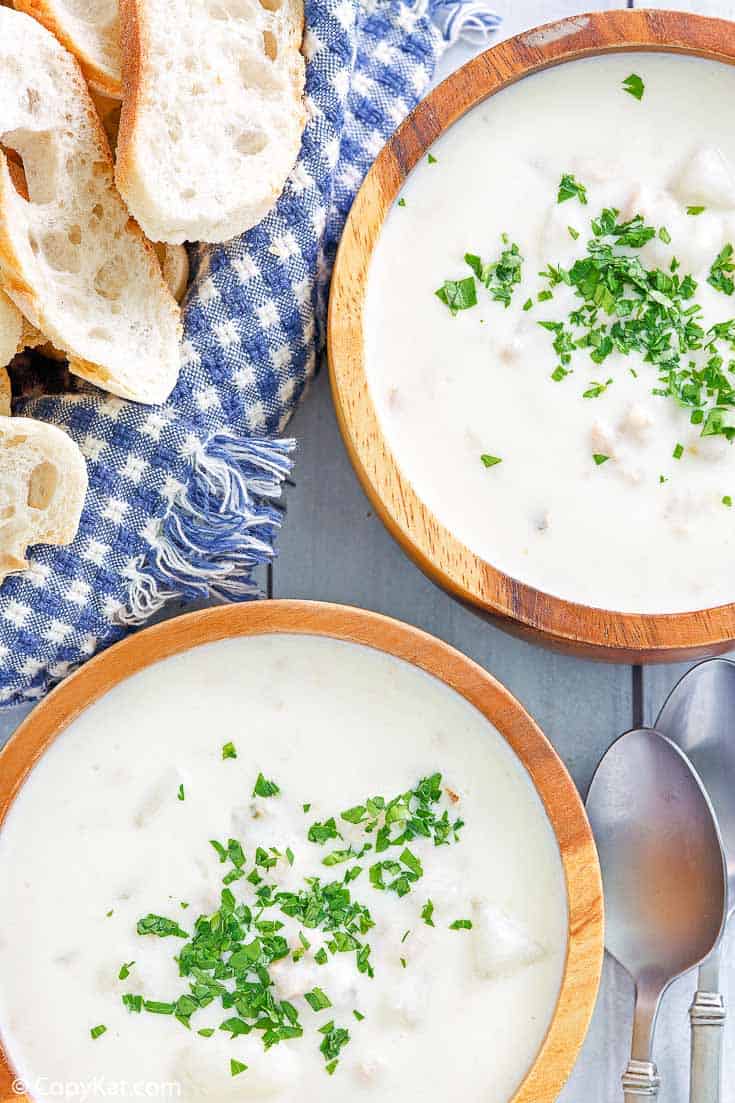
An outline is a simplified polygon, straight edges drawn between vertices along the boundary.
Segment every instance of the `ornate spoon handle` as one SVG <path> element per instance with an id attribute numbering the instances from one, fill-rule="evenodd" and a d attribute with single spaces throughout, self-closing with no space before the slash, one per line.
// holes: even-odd
<path id="1" fill-rule="evenodd" d="M 720 1094 L 723 1030 L 726 1014 L 723 998 L 721 993 L 697 989 L 689 1011 L 691 1027 L 690 1103 L 719 1103 Z"/>
<path id="2" fill-rule="evenodd" d="M 660 1082 L 655 1062 L 631 1059 L 622 1078 L 622 1084 L 624 1091 L 625 1103 L 640 1103 L 641 1098 L 654 1099 L 658 1097 Z"/>

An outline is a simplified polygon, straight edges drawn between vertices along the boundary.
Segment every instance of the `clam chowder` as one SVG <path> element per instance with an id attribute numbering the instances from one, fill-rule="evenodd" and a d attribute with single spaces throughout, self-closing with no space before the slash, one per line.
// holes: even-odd
<path id="1" fill-rule="evenodd" d="M 58 1085 L 105 1085 L 107 1093 L 156 1095 L 186 1100 L 267 1099 L 292 1103 L 364 1099 L 508 1101 L 538 1054 L 558 997 L 567 944 L 566 890 L 558 847 L 540 799 L 516 756 L 487 720 L 452 689 L 401 661 L 361 646 L 307 636 L 271 635 L 213 643 L 154 665 L 120 685 L 78 717 L 41 758 L 14 800 L 0 834 L 0 1034 L 14 1070 L 35 1100 L 58 1098 Z"/>
<path id="2" fill-rule="evenodd" d="M 386 221 L 371 260 L 364 315 L 366 373 L 382 430 L 404 476 L 441 523 L 478 556 L 524 583 L 571 601 L 626 612 L 682 612 L 735 601 L 735 139 L 727 109 L 735 97 L 735 70 L 726 65 L 680 55 L 615 54 L 569 63 L 522 80 L 476 107 L 446 133 L 412 172 Z"/>

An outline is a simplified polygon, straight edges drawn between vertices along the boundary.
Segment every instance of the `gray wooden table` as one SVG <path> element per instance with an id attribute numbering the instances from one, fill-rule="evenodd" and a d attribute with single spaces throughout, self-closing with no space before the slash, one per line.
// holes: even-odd
<path id="1" fill-rule="evenodd" d="M 336 425 L 326 374 L 321 374 L 290 426 L 300 443 L 293 482 L 286 494 L 287 517 L 280 542 L 280 558 L 262 581 L 268 596 L 319 599 L 357 605 L 403 619 L 441 637 L 485 666 L 521 700 L 556 746 L 583 795 L 600 755 L 616 735 L 633 726 L 652 722 L 667 691 L 685 667 L 662 666 L 651 668 L 595 664 L 558 655 L 512 638 L 482 621 L 428 581 L 394 543 L 374 514 L 351 469 Z M 560 1097 L 563 1103 L 620 1103 L 619 1076 L 626 1062 L 630 1027 L 632 991 L 625 975 L 610 960 L 606 960 L 600 997 L 589 1036 L 569 1084 Z M 686 1012 L 693 988 L 693 978 L 685 978 L 668 995 L 658 1030 L 656 1055 L 664 1083 L 661 1103 L 683 1103 L 687 1099 L 688 1023 Z M 626 6 L 626 0 L 584 4 L 583 0 L 498 0 L 496 7 L 504 17 L 503 37 L 544 22 L 584 10 Z M 646 6 L 685 9 L 735 18 L 735 0 L 671 0 Z M 726 1081 L 722 1103 L 735 1103 L 735 1009 L 727 1028 Z M 0 745 L 30 708 L 0 711 Z M 444 58 L 437 80 L 469 58 L 474 51 L 455 46 Z M 730 985 L 735 1003 L 735 936 L 730 939 Z"/>

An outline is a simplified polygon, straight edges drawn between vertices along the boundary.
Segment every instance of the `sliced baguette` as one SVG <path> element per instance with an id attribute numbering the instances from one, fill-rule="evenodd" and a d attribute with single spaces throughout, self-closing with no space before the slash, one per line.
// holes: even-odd
<path id="1" fill-rule="evenodd" d="M 0 7 L 0 144 L 16 151 L 22 160 L 30 201 L 26 201 L 13 184 L 6 156 L 0 154 L 0 274 L 3 288 L 23 314 L 59 349 L 67 353 L 73 371 L 108 391 L 140 402 L 162 403 L 175 385 L 179 367 L 180 312 L 164 281 L 155 254 L 128 213 L 114 186 L 110 151 L 98 116 L 76 62 L 46 29 L 24 14 Z"/>
<path id="2" fill-rule="evenodd" d="M 0 366 L 5 367 L 19 350 L 24 328 L 24 318 L 13 303 L 4 293 L 0 290 Z"/>
<path id="3" fill-rule="evenodd" d="M 121 99 L 121 83 L 119 33 L 119 0 L 56 0 L 14 0 L 15 9 L 32 16 L 47 28 L 78 60 L 86 79 L 92 88 L 111 98 Z"/>
<path id="4" fill-rule="evenodd" d="M 83 455 L 77 445 L 58 427 L 27 418 L 0 417 L 0 579 L 27 566 L 26 550 L 29 545 L 40 543 L 66 545 L 72 541 L 77 531 L 87 489 L 87 471 Z"/>
<path id="5" fill-rule="evenodd" d="M 305 72 L 300 48 L 303 31 L 303 0 L 120 0 L 123 65 L 123 102 L 117 151 L 116 182 L 131 211 L 151 241 L 225 241 L 258 223 L 278 198 L 297 156 L 306 116 L 302 100 Z"/>
<path id="6" fill-rule="evenodd" d="M 11 404 L 12 400 L 12 390 L 10 377 L 5 366 L 0 369 L 0 416 L 6 417 L 10 417 L 12 412 Z"/>

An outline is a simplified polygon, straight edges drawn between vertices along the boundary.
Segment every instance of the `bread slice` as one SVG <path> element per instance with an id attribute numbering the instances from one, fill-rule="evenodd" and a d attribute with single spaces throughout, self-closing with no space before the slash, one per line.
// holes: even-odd
<path id="1" fill-rule="evenodd" d="M 22 315 L 8 297 L 0 290 L 0 366 L 6 366 L 15 355 L 19 349 L 24 327 Z"/>
<path id="2" fill-rule="evenodd" d="M 0 133 L 3 145 L 20 155 L 29 194 L 28 202 L 14 186 L 6 155 L 0 155 L 0 283 L 19 309 L 57 348 L 67 353 L 74 372 L 111 392 L 141 402 L 162 403 L 176 383 L 179 368 L 180 312 L 164 281 L 154 251 L 144 239 L 113 185 L 111 155 L 96 111 L 76 62 L 44 27 L 23 14 L 0 7 Z"/>
<path id="3" fill-rule="evenodd" d="M 87 81 L 94 89 L 112 98 L 121 99 L 121 75 L 119 35 L 119 0 L 33 0 L 14 0 L 15 9 L 32 16 L 45 26 L 78 60 Z"/>
<path id="4" fill-rule="evenodd" d="M 5 366 L 0 369 L 0 416 L 10 417 L 12 413 L 12 389 L 10 377 Z"/>
<path id="5" fill-rule="evenodd" d="M 71 438 L 58 427 L 27 418 L 12 418 L 0 416 L 0 579 L 27 566 L 26 550 L 29 545 L 40 543 L 66 545 L 72 541 L 77 531 L 87 489 L 87 471 L 83 455 Z"/>
<path id="6" fill-rule="evenodd" d="M 192 241 L 222 242 L 258 223 L 278 198 L 297 156 L 306 117 L 302 100 L 305 72 L 300 48 L 303 31 L 303 0 L 121 0 L 121 42 L 123 58 L 123 102 L 117 151 L 116 182 L 130 209 L 150 240 L 177 243 Z"/>

